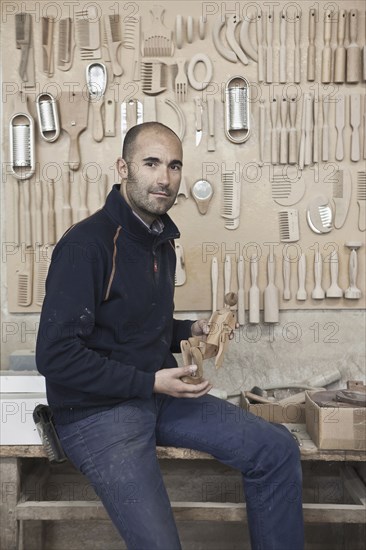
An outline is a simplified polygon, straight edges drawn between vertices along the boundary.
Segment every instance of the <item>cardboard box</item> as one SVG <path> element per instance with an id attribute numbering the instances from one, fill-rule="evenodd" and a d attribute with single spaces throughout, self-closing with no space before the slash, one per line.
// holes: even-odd
<path id="1" fill-rule="evenodd" d="M 286 406 L 282 406 L 277 403 L 263 404 L 250 404 L 242 391 L 240 398 L 240 406 L 253 414 L 261 417 L 268 421 L 276 423 L 305 423 L 305 404 L 287 404 Z"/>
<path id="2" fill-rule="evenodd" d="M 47 404 L 46 394 L 42 393 L 2 393 L 0 396 L 1 405 L 0 422 L 0 445 L 40 445 L 41 441 L 36 427 L 33 421 L 33 411 L 37 404 Z"/>
<path id="3" fill-rule="evenodd" d="M 36 427 L 33 421 L 33 411 L 37 404 L 47 404 L 45 382 L 45 378 L 37 373 L 20 374 L 19 372 L 9 371 L 3 371 L 0 375 L 0 445 L 40 445 L 41 441 Z"/>
<path id="4" fill-rule="evenodd" d="M 306 429 L 312 439 L 318 448 L 330 450 L 366 450 L 366 407 L 354 407 L 344 408 L 332 406 L 321 407 L 312 400 L 311 396 L 314 392 L 306 391 Z"/>

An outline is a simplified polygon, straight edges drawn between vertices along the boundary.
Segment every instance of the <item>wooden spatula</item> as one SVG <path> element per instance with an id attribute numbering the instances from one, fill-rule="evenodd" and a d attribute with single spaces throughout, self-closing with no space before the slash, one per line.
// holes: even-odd
<path id="1" fill-rule="evenodd" d="M 87 128 L 88 114 L 88 102 L 81 92 L 74 92 L 70 93 L 62 93 L 60 100 L 61 122 L 62 128 L 70 135 L 70 142 L 69 157 L 68 161 L 70 169 L 77 170 L 80 165 L 80 157 L 78 141 L 79 135 Z"/>

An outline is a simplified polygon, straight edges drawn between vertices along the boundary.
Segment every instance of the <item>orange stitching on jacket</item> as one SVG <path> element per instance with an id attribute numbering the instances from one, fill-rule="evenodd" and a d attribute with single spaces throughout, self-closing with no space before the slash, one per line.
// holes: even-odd
<path id="1" fill-rule="evenodd" d="M 109 295 L 115 272 L 115 261 L 117 253 L 117 247 L 116 242 L 118 238 L 121 228 L 121 226 L 118 226 L 118 227 L 113 240 L 114 246 L 114 248 L 112 260 L 112 269 L 107 289 L 105 297 L 104 301 L 105 300 L 109 299 Z"/>

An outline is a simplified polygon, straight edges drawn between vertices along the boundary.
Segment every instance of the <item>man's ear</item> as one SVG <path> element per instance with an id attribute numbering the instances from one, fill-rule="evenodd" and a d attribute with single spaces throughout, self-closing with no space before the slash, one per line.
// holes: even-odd
<path id="1" fill-rule="evenodd" d="M 117 159 L 116 168 L 117 166 L 117 171 L 119 175 L 123 180 L 127 179 L 128 175 L 128 167 L 126 161 L 122 158 L 121 157 Z"/>

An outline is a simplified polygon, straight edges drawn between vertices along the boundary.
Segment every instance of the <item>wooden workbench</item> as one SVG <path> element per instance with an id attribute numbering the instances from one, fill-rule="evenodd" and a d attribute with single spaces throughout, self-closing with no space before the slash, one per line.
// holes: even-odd
<path id="1" fill-rule="evenodd" d="M 26 475 L 37 481 L 37 486 L 41 487 L 47 480 L 50 467 L 43 446 L 0 446 L 0 460 L 2 487 L 1 512 L 1 550 L 26 550 L 26 545 L 23 539 L 23 529 L 25 521 L 41 522 L 46 521 L 60 521 L 107 520 L 108 516 L 99 500 L 48 500 L 32 499 L 22 492 Z M 366 471 L 365 467 L 366 451 L 327 451 L 318 449 L 311 440 L 303 425 L 290 424 L 288 427 L 294 430 L 300 446 L 302 462 L 313 462 L 338 463 L 341 479 L 348 496 L 347 503 L 311 503 L 307 502 L 303 504 L 305 523 L 366 523 Z M 246 511 L 244 502 L 198 502 L 176 501 L 171 503 L 177 521 L 246 521 Z M 182 448 L 157 447 L 157 457 L 163 461 L 179 460 L 200 462 L 207 461 L 215 462 L 213 457 L 205 453 Z M 37 548 L 42 549 L 42 529 L 39 528 L 40 538 Z M 26 467 L 27 459 L 32 464 L 31 468 Z M 55 467 L 62 468 L 63 464 Z"/>

